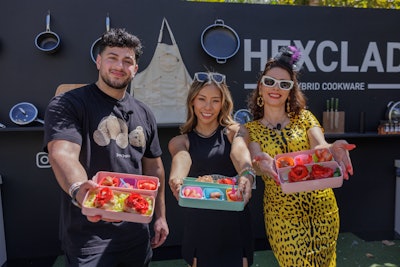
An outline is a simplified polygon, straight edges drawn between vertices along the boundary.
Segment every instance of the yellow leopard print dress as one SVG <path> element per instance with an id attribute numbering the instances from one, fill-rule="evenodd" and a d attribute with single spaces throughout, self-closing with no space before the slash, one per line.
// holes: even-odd
<path id="1" fill-rule="evenodd" d="M 339 212 L 335 197 L 332 189 L 320 190 L 309 192 L 286 194 L 282 192 L 280 187 L 270 177 L 262 176 L 265 186 L 263 201 L 265 226 L 268 240 L 273 251 L 281 267 L 302 267 L 306 266 L 323 267 L 329 267 L 336 266 L 336 242 L 339 232 Z M 246 126 L 250 135 L 250 141 L 259 143 L 263 151 L 268 153 L 272 157 L 278 154 L 310 149 L 307 132 L 311 128 L 315 126 L 321 127 L 314 115 L 309 111 L 303 110 L 299 116 L 290 117 L 290 123 L 280 131 L 267 128 L 258 121 L 247 122 Z"/>

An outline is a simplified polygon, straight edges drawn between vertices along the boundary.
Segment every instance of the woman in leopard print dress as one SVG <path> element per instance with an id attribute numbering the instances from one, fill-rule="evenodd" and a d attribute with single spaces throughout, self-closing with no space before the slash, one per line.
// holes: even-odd
<path id="1" fill-rule="evenodd" d="M 339 231 L 339 216 L 337 203 L 332 189 L 319 190 L 289 194 L 283 193 L 278 183 L 278 175 L 273 167 L 274 163 L 273 157 L 278 154 L 325 147 L 329 147 L 335 159 L 340 165 L 345 179 L 352 175 L 353 171 L 348 151 L 356 147 L 343 140 L 336 141 L 332 144 L 327 144 L 320 124 L 312 113 L 306 109 L 306 100 L 298 85 L 294 64 L 296 63 L 299 57 L 299 51 L 294 47 L 284 47 L 276 57 L 267 62 L 265 68 L 249 101 L 249 107 L 255 119 L 246 124 L 249 140 L 249 146 L 254 162 L 255 167 L 265 183 L 265 188 L 263 201 L 265 225 L 268 239 L 275 256 L 281 266 L 293 267 L 316 266 L 336 266 L 336 243 Z"/>

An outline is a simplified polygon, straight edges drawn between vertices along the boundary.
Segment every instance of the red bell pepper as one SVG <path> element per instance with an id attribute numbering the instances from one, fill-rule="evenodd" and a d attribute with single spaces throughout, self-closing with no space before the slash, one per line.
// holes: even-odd
<path id="1" fill-rule="evenodd" d="M 228 178 L 220 178 L 222 179 L 218 179 L 218 184 L 223 184 L 234 185 L 235 183 L 236 182 L 232 179 Z"/>
<path id="2" fill-rule="evenodd" d="M 311 177 L 314 179 L 319 179 L 324 178 L 333 177 L 334 173 L 334 170 L 328 167 L 324 167 L 324 166 L 318 164 L 314 164 L 312 167 L 311 173 Z"/>
<path id="3" fill-rule="evenodd" d="M 307 167 L 304 165 L 296 165 L 295 167 L 291 168 L 290 172 L 288 174 L 288 178 L 290 182 L 296 182 L 306 180 L 310 177 L 309 174 Z"/>
<path id="4" fill-rule="evenodd" d="M 132 193 L 125 199 L 124 204 L 128 207 L 135 210 L 137 212 L 141 214 L 145 214 L 148 210 L 149 209 L 149 205 L 148 201 L 139 194 L 137 193 Z"/>
<path id="5" fill-rule="evenodd" d="M 107 187 L 103 187 L 105 188 L 101 188 L 97 194 L 94 201 L 94 205 L 96 208 L 100 208 L 102 207 L 113 198 L 113 193 L 111 189 Z"/>

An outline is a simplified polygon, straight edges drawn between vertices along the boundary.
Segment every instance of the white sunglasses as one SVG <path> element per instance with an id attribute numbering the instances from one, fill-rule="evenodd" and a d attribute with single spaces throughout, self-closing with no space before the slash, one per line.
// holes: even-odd
<path id="1" fill-rule="evenodd" d="M 261 81 L 263 85 L 268 87 L 272 87 L 276 86 L 277 82 L 279 84 L 279 88 L 283 90 L 289 90 L 293 88 L 294 82 L 291 80 L 278 80 L 266 75 L 264 75 L 263 77 L 262 75 Z"/>
<path id="2" fill-rule="evenodd" d="M 218 84 L 224 83 L 226 78 L 225 75 L 218 73 L 214 72 L 208 73 L 210 72 L 196 72 L 194 75 L 194 80 L 196 80 L 200 82 L 208 82 L 213 81 Z"/>

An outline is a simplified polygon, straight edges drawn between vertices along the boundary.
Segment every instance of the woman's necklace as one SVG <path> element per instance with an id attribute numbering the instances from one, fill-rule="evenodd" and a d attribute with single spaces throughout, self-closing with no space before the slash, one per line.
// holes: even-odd
<path id="1" fill-rule="evenodd" d="M 275 124 L 276 125 L 272 124 L 265 116 L 261 121 L 262 123 L 263 124 L 270 129 L 274 130 L 275 131 L 280 132 L 285 123 L 286 123 L 287 119 L 288 118 L 286 112 L 285 114 L 281 120 L 278 121 L 281 121 Z"/>
<path id="2" fill-rule="evenodd" d="M 214 131 L 207 135 L 201 133 L 195 128 L 193 128 L 193 131 L 199 136 L 203 138 L 208 138 L 213 136 L 216 132 L 219 127 L 217 127 Z"/>

